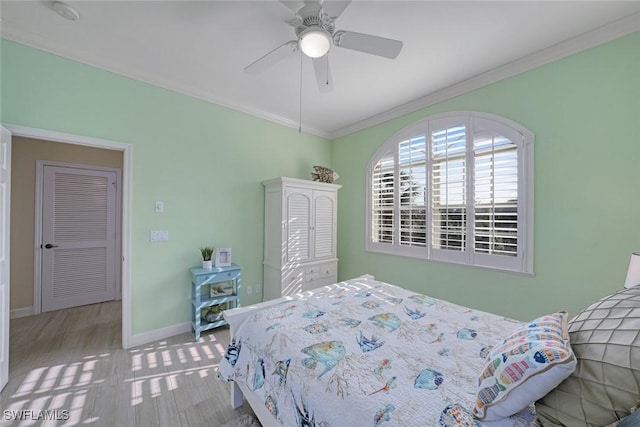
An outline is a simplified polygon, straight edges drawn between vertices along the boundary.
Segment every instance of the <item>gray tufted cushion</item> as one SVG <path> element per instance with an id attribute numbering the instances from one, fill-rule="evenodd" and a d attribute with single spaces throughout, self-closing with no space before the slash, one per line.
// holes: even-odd
<path id="1" fill-rule="evenodd" d="M 640 285 L 629 289 L 624 289 L 602 299 L 588 307 L 570 321 L 569 327 L 570 343 L 577 359 L 577 367 L 573 374 L 564 381 L 555 389 L 536 403 L 536 410 L 543 426 L 563 426 L 567 427 L 602 426 L 615 422 L 630 414 L 630 408 L 634 407 L 640 397 Z"/>

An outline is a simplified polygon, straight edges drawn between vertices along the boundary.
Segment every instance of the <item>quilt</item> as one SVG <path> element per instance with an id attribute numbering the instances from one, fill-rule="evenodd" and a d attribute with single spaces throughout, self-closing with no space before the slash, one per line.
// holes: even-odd
<path id="1" fill-rule="evenodd" d="M 481 366 L 490 349 L 520 323 L 494 314 L 471 309 L 368 278 L 359 278 L 319 289 L 311 294 L 258 312 L 245 320 L 235 333 L 218 370 L 219 378 L 229 381 L 243 381 L 258 395 L 274 418 L 283 426 L 383 426 L 534 426 L 535 416 L 531 408 L 500 423 L 482 423 L 471 416 Z"/>

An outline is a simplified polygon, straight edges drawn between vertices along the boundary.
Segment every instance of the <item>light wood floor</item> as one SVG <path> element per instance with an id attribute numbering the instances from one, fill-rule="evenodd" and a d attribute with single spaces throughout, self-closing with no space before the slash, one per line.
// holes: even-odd
<path id="1" fill-rule="evenodd" d="M 186 333 L 127 350 L 121 349 L 121 303 L 117 301 L 74 308 L 10 320 L 10 372 L 9 383 L 0 395 L 0 426 L 64 426 L 75 425 L 114 426 L 166 426 L 173 427 L 220 426 L 244 413 L 253 413 L 247 404 L 238 410 L 231 409 L 229 402 L 229 384 L 215 379 L 215 370 L 226 348 L 229 338 L 228 328 L 224 327 L 204 334 L 196 344 L 192 333 Z M 31 416 L 37 416 L 39 411 L 58 411 L 60 417 L 68 410 L 68 421 L 8 421 L 7 411 L 34 411 Z"/>

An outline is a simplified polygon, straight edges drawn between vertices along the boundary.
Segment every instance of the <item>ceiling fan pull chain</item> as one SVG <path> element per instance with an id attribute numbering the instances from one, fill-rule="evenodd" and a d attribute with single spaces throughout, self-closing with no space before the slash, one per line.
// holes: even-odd
<path id="1" fill-rule="evenodd" d="M 327 60 L 325 62 L 325 85 L 329 86 L 329 66 L 328 57 Z"/>
<path id="2" fill-rule="evenodd" d="M 300 56 L 300 69 L 299 90 L 299 133 L 301 133 L 302 117 L 302 74 L 303 56 L 301 51 Z"/>

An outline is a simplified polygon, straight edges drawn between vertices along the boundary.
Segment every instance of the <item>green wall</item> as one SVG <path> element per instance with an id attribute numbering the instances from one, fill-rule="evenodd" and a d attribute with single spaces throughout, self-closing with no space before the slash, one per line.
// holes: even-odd
<path id="1" fill-rule="evenodd" d="M 113 140 L 133 144 L 132 265 L 132 330 L 135 334 L 188 321 L 190 317 L 190 277 L 187 269 L 200 263 L 199 247 L 207 245 L 232 248 L 233 260 L 243 268 L 243 284 L 254 285 L 262 282 L 263 203 L 262 181 L 281 175 L 309 179 L 313 164 L 329 165 L 331 146 L 329 141 L 219 106 L 143 83 L 2 39 L 1 50 L 1 122 Z M 149 230 L 169 230 L 169 242 L 149 243 Z M 165 214 L 156 214 L 153 209 L 155 200 L 165 201 Z M 243 304 L 257 303 L 262 296 L 244 294 Z"/>
<path id="2" fill-rule="evenodd" d="M 640 251 L 640 74 L 640 32 L 634 34 L 390 121 L 333 141 L 332 166 L 340 175 L 338 234 L 339 277 L 343 279 L 365 273 L 374 274 L 377 278 L 454 302 L 524 320 L 555 310 L 566 310 L 574 314 L 596 299 L 623 287 L 631 251 Z M 535 277 L 365 252 L 365 227 L 366 167 L 377 149 L 396 132 L 411 123 L 433 114 L 455 110 L 473 110 L 501 115 L 519 123 L 535 133 Z"/>
<path id="3" fill-rule="evenodd" d="M 263 199 L 262 181 L 277 176 L 308 178 L 313 164 L 331 165 L 340 175 L 338 233 L 339 277 L 344 279 L 368 272 L 381 279 L 451 301 L 525 320 L 553 310 L 565 309 L 573 314 L 592 301 L 622 287 L 630 253 L 640 248 L 640 101 L 640 32 L 635 34 L 331 142 L 286 127 L 4 40 L 1 45 L 1 122 L 131 143 L 133 148 L 132 291 L 132 326 L 134 334 L 188 321 L 190 292 L 188 268 L 199 264 L 198 247 L 207 244 L 232 248 L 234 261 L 242 265 L 244 285 L 262 283 Z M 535 132 L 535 277 L 365 252 L 365 171 L 370 158 L 387 139 L 403 127 L 429 115 L 452 110 L 474 110 L 501 115 L 517 122 Z M 169 243 L 149 243 L 149 230 L 169 229 Z M 153 213 L 154 201 L 165 201 L 165 214 Z M 245 304 L 257 302 L 260 295 L 244 295 Z"/>

